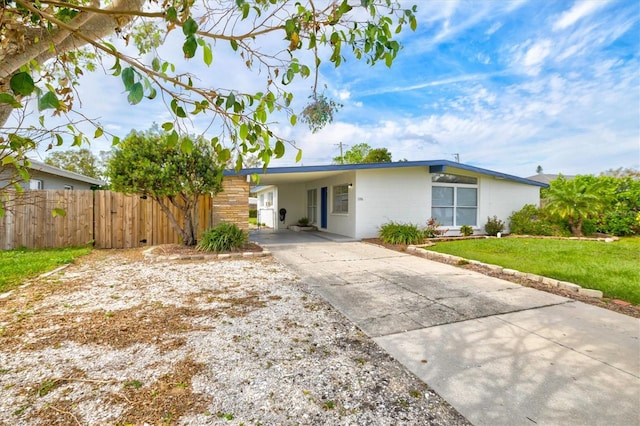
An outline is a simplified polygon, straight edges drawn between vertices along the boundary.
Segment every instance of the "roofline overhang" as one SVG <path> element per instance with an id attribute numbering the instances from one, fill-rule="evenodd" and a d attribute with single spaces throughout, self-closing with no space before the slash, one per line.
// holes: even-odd
<path id="1" fill-rule="evenodd" d="M 30 159 L 28 160 L 31 164 L 28 168 L 32 170 L 53 175 L 64 177 L 70 179 L 87 183 L 98 186 L 103 186 L 107 183 L 98 179 L 93 178 L 73 172 L 68 171 L 57 167 L 46 164 L 37 160 Z"/>
<path id="2" fill-rule="evenodd" d="M 546 188 L 548 184 L 543 183 L 512 175 L 478 167 L 446 160 L 426 160 L 424 161 L 408 161 L 379 163 L 332 165 L 302 166 L 274 167 L 265 169 L 261 168 L 249 168 L 238 171 L 228 170 L 224 172 L 225 176 L 244 176 L 257 175 L 262 179 L 272 175 L 298 173 L 298 174 L 318 172 L 333 172 L 338 173 L 350 171 L 377 169 L 384 169 L 414 167 L 428 167 L 431 173 L 443 173 L 449 168 L 458 169 L 491 176 L 499 179 L 513 181 L 524 184 Z M 266 181 L 263 185 L 270 185 Z"/>

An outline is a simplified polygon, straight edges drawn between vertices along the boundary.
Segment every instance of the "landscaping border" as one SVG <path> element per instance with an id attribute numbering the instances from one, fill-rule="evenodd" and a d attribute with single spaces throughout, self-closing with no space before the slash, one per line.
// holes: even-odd
<path id="1" fill-rule="evenodd" d="M 172 261 L 177 260 L 181 261 L 202 260 L 216 260 L 261 257 L 271 256 L 271 252 L 263 247 L 261 252 L 253 251 L 225 252 L 226 253 L 211 253 L 199 252 L 187 254 L 161 255 L 154 253 L 160 246 L 154 246 L 146 249 L 142 253 L 144 258 L 156 261 Z"/>
<path id="2" fill-rule="evenodd" d="M 543 283 L 547 285 L 578 294 L 583 296 L 603 299 L 603 292 L 599 290 L 587 289 L 573 283 L 558 280 L 531 273 L 526 273 L 496 265 L 484 263 L 476 260 L 468 259 L 458 256 L 426 250 L 422 248 L 435 245 L 435 242 L 421 245 L 411 245 L 407 246 L 407 251 L 425 258 L 435 260 L 440 259 L 458 264 L 470 264 L 485 267 L 492 271 Z"/>

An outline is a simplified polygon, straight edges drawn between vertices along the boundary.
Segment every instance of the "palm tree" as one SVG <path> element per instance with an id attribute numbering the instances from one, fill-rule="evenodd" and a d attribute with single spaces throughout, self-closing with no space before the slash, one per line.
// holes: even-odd
<path id="1" fill-rule="evenodd" d="M 604 197 L 601 191 L 601 183 L 594 179 L 589 179 L 585 176 L 579 176 L 568 181 L 564 176 L 559 175 L 559 177 L 550 183 L 549 187 L 546 191 L 545 197 L 543 201 L 547 210 L 552 214 L 568 220 L 571 232 L 576 237 L 582 236 L 582 227 L 584 220 L 598 215 L 603 207 L 604 203 Z"/>

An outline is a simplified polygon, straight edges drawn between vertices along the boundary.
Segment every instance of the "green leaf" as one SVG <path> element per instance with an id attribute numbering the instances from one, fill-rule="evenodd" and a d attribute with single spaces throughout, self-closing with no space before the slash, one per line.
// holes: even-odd
<path id="1" fill-rule="evenodd" d="M 182 152 L 186 154 L 191 154 L 193 151 L 193 143 L 190 138 L 184 138 L 181 143 L 180 147 Z"/>
<path id="2" fill-rule="evenodd" d="M 298 152 L 296 156 L 295 162 L 300 162 L 302 158 L 302 150 L 298 149 Z"/>
<path id="3" fill-rule="evenodd" d="M 130 91 L 132 86 L 134 85 L 135 79 L 135 75 L 133 67 L 126 67 L 122 72 L 121 77 L 124 84 L 125 88 L 126 91 Z"/>
<path id="4" fill-rule="evenodd" d="M 16 162 L 15 158 L 11 156 L 8 156 L 3 158 L 1 163 L 3 167 L 4 166 L 8 164 L 15 164 Z"/>
<path id="5" fill-rule="evenodd" d="M 238 44 L 236 40 L 235 39 L 231 39 L 230 42 L 231 46 L 234 51 L 237 51 L 238 47 Z"/>
<path id="6" fill-rule="evenodd" d="M 82 138 L 82 134 L 76 134 L 78 135 L 74 135 L 72 146 L 81 146 L 83 141 Z"/>
<path id="7" fill-rule="evenodd" d="M 114 136 L 112 140 L 112 146 L 116 146 L 120 144 L 120 138 L 116 136 Z"/>
<path id="8" fill-rule="evenodd" d="M 98 127 L 95 132 L 94 134 L 94 138 L 98 138 L 104 134 L 103 129 L 100 127 Z"/>
<path id="9" fill-rule="evenodd" d="M 185 41 L 183 45 L 183 50 L 185 58 L 191 58 L 195 56 L 195 53 L 197 49 L 197 42 L 194 36 L 188 36 Z"/>
<path id="10" fill-rule="evenodd" d="M 21 108 L 22 106 L 15 98 L 15 97 L 7 93 L 0 93 L 0 103 L 3 103 L 8 104 L 15 108 Z"/>
<path id="11" fill-rule="evenodd" d="M 130 104 L 135 105 L 139 103 L 142 99 L 144 95 L 143 85 L 139 82 L 137 82 L 132 86 L 130 92 L 129 90 L 128 100 Z"/>
<path id="12" fill-rule="evenodd" d="M 177 20 L 177 10 L 174 8 L 176 7 L 170 7 L 166 12 L 166 20 L 169 21 L 173 21 Z"/>
<path id="13" fill-rule="evenodd" d="M 158 59 L 157 57 L 152 60 L 152 69 L 157 72 L 160 70 L 160 66 L 161 68 L 159 57 Z"/>
<path id="14" fill-rule="evenodd" d="M 203 58 L 206 65 L 209 66 L 211 65 L 213 58 L 212 50 L 210 46 L 211 45 L 205 45 L 203 49 Z"/>
<path id="15" fill-rule="evenodd" d="M 183 31 L 183 32 L 187 37 L 195 35 L 198 29 L 198 26 L 196 22 L 193 18 L 189 17 L 184 23 L 182 27 Z"/>
<path id="16" fill-rule="evenodd" d="M 62 217 L 66 216 L 66 212 L 64 209 L 60 208 L 54 208 L 52 211 L 52 216 L 54 217 L 58 216 L 62 216 Z"/>
<path id="17" fill-rule="evenodd" d="M 280 158 L 284 155 L 285 151 L 285 147 L 283 143 L 282 142 L 278 140 L 276 143 L 274 151 L 276 158 Z"/>
<path id="18" fill-rule="evenodd" d="M 228 109 L 234 106 L 235 102 L 235 94 L 234 96 L 233 92 L 230 92 L 228 96 L 226 101 L 225 108 Z"/>
<path id="19" fill-rule="evenodd" d="M 296 115 L 292 115 L 290 118 L 290 122 L 292 126 L 295 126 L 297 122 L 297 117 Z"/>
<path id="20" fill-rule="evenodd" d="M 246 123 L 242 123 L 239 130 L 239 135 L 242 140 L 245 140 L 247 137 L 249 131 L 248 127 Z"/>
<path id="21" fill-rule="evenodd" d="M 56 145 L 58 146 L 62 146 L 64 143 L 64 141 L 61 135 L 57 134 L 55 135 L 56 139 Z"/>
<path id="22" fill-rule="evenodd" d="M 35 88 L 34 82 L 31 76 L 26 72 L 18 72 L 11 77 L 10 82 L 10 86 L 15 95 L 29 96 L 34 90 Z"/>
<path id="23" fill-rule="evenodd" d="M 58 109 L 60 105 L 57 97 L 54 93 L 49 91 L 43 96 L 38 100 L 38 107 L 39 111 L 47 109 Z"/>
<path id="24" fill-rule="evenodd" d="M 157 92 L 155 88 L 151 87 L 148 96 L 147 94 L 147 98 L 152 100 L 153 98 L 154 100 L 157 95 Z"/>
<path id="25" fill-rule="evenodd" d="M 163 128 L 163 130 L 167 131 L 167 132 L 172 130 L 174 126 L 174 124 L 170 122 L 164 122 L 161 127 Z"/>
<path id="26" fill-rule="evenodd" d="M 226 149 L 221 150 L 217 155 L 219 161 L 223 163 L 228 162 L 231 157 L 231 153 L 229 149 L 228 148 L 224 148 Z"/>
<path id="27" fill-rule="evenodd" d="M 178 138 L 178 133 L 174 130 L 168 135 L 167 140 L 168 143 L 170 147 L 175 147 L 176 143 L 177 144 L 179 137 Z"/>

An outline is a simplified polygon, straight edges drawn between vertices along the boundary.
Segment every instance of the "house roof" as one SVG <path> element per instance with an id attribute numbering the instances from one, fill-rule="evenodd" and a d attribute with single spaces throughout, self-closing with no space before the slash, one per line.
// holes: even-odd
<path id="1" fill-rule="evenodd" d="M 503 173 L 468 165 L 447 160 L 427 160 L 425 161 L 410 161 L 362 164 L 328 165 L 279 167 L 266 168 L 266 172 L 261 168 L 252 168 L 244 169 L 238 172 L 232 171 L 225 172 L 226 175 L 246 176 L 256 174 L 260 177 L 260 185 L 272 185 L 294 181 L 309 181 L 353 170 L 380 169 L 387 169 L 411 167 L 428 167 L 432 173 L 441 173 L 451 169 L 465 170 L 476 173 L 492 176 L 498 179 L 503 179 L 540 187 L 548 187 L 547 183 L 532 180 Z"/>
<path id="2" fill-rule="evenodd" d="M 556 179 L 561 175 L 559 174 L 547 174 L 541 173 L 539 174 L 527 177 L 527 179 L 547 184 Z M 567 180 L 571 180 L 572 179 L 576 177 L 573 175 L 563 175 Z"/>
<path id="3" fill-rule="evenodd" d="M 106 184 L 104 181 L 83 175 L 46 164 L 37 160 L 29 159 L 31 164 L 29 168 L 33 170 L 48 174 L 55 175 L 78 181 L 85 182 L 94 185 L 98 186 L 102 186 Z"/>

